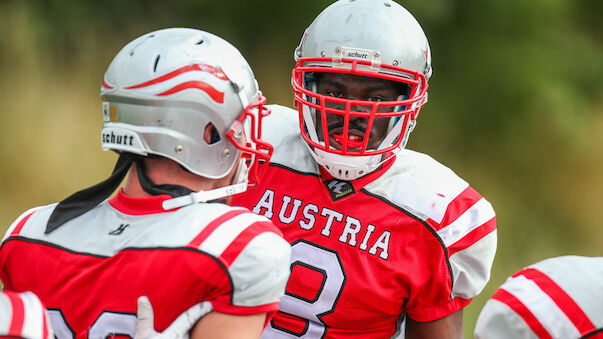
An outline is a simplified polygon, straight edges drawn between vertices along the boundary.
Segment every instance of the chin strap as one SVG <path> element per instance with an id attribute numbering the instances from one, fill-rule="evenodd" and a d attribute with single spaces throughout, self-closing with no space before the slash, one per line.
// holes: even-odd
<path id="1" fill-rule="evenodd" d="M 163 201 L 162 206 L 165 210 L 169 210 L 193 204 L 205 202 L 224 202 L 221 199 L 232 195 L 241 193 L 246 191 L 248 186 L 248 173 L 249 169 L 245 163 L 245 159 L 241 158 L 238 165 L 237 171 L 233 178 L 233 184 L 206 191 L 192 192 L 186 195 Z"/>
<path id="2" fill-rule="evenodd" d="M 166 194 L 172 196 L 173 198 L 187 195 L 193 193 L 194 191 L 186 187 L 178 185 L 168 184 L 164 184 L 158 185 L 153 182 L 151 178 L 146 175 L 146 168 L 144 164 L 143 158 L 139 157 L 135 160 L 137 167 L 137 175 L 141 186 L 144 191 L 152 195 L 162 195 Z"/>
<path id="3" fill-rule="evenodd" d="M 206 191 L 192 192 L 190 194 L 163 201 L 162 206 L 164 210 L 168 210 L 198 203 L 215 201 L 225 197 L 244 192 L 247 188 L 247 183 L 240 183 Z"/>

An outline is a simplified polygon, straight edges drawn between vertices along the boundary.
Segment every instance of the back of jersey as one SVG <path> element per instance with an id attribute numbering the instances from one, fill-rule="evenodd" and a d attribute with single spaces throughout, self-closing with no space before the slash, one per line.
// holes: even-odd
<path id="1" fill-rule="evenodd" d="M 118 335 L 134 337 L 136 322 L 136 301 L 139 296 L 147 295 L 155 309 L 155 328 L 161 332 L 181 313 L 197 302 L 210 300 L 216 312 L 235 314 L 271 313 L 276 311 L 288 276 L 289 245 L 280 237 L 280 232 L 267 220 L 241 208 L 235 209 L 222 204 L 196 204 L 170 212 L 163 211 L 160 204 L 170 196 L 157 196 L 145 198 L 130 198 L 120 192 L 116 197 L 104 202 L 87 213 L 68 222 L 48 235 L 44 233 L 47 220 L 55 205 L 46 206 L 26 213 L 9 228 L 0 250 L 1 278 L 7 288 L 18 291 L 33 290 L 47 306 L 53 327 L 58 338 L 101 338 Z"/>

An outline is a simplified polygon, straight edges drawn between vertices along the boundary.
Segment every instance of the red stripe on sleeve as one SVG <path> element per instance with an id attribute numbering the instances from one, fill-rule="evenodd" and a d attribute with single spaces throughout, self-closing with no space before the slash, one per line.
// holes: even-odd
<path id="1" fill-rule="evenodd" d="M 222 224 L 227 221 L 239 215 L 244 213 L 248 213 L 248 210 L 244 209 L 235 209 L 237 210 L 232 210 L 226 213 L 215 219 L 206 226 L 186 247 L 193 248 L 198 248 L 205 239 L 216 229 Z"/>
<path id="2" fill-rule="evenodd" d="M 229 267 L 248 244 L 250 241 L 258 235 L 264 232 L 272 232 L 278 234 L 276 229 L 272 230 L 269 228 L 274 228 L 272 222 L 268 221 L 263 221 L 259 222 L 255 222 L 244 230 L 233 240 L 225 250 L 220 257 L 221 257 L 226 267 Z"/>
<path id="3" fill-rule="evenodd" d="M 11 233 L 10 237 L 18 236 L 27 221 L 35 212 L 35 211 L 26 216 L 20 220 L 18 224 L 13 230 Z"/>
<path id="4" fill-rule="evenodd" d="M 465 190 L 452 200 L 448 206 L 443 218 L 438 227 L 437 225 L 436 231 L 441 229 L 453 222 L 457 219 L 471 207 L 483 197 L 479 193 L 470 186 L 468 186 Z"/>
<path id="5" fill-rule="evenodd" d="M 496 230 L 496 217 L 494 217 L 488 221 L 475 229 L 459 240 L 451 245 L 447 248 L 449 257 L 455 253 L 463 250 L 470 247 L 475 243 L 483 238 L 495 230 Z"/>
<path id="6" fill-rule="evenodd" d="M 543 339 L 552 339 L 552 336 L 548 332 L 529 309 L 517 298 L 513 295 L 507 291 L 503 289 L 499 289 L 492 297 L 493 300 L 497 300 L 505 304 L 510 307 L 513 311 L 521 317 L 535 334 L 538 338 Z"/>
<path id="7" fill-rule="evenodd" d="M 582 335 L 592 332 L 596 328 L 589 318 L 575 301 L 558 285 L 548 276 L 535 268 L 526 268 L 513 276 L 522 275 L 531 280 L 538 285 L 541 290 L 551 297 L 551 298 L 571 321 L 581 334 Z"/>
<path id="8" fill-rule="evenodd" d="M 24 318 L 24 306 L 23 301 L 20 297 L 18 293 L 10 292 L 6 292 L 6 296 L 7 295 L 12 306 L 12 318 L 9 326 L 8 335 L 11 336 L 21 337 L 23 328 Z"/>
<path id="9" fill-rule="evenodd" d="M 42 323 L 43 331 L 43 338 L 45 339 L 49 337 L 49 321 L 47 318 L 47 314 L 44 308 L 45 307 L 42 307 L 43 313 L 43 325 Z"/>

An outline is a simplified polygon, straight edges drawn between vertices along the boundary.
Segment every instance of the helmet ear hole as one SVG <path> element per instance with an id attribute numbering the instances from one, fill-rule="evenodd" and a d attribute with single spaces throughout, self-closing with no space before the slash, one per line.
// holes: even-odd
<path id="1" fill-rule="evenodd" d="M 216 143 L 220 141 L 221 139 L 220 135 L 218 131 L 212 123 L 208 123 L 205 128 L 204 131 L 204 140 L 207 144 L 211 145 Z"/>

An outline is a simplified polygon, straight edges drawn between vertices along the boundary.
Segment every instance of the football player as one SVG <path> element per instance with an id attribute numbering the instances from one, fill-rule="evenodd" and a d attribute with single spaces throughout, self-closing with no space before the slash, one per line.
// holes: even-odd
<path id="1" fill-rule="evenodd" d="M 522 339 L 535 338 L 580 338 L 599 339 L 603 338 L 603 285 L 600 280 L 603 275 L 603 257 L 563 256 L 547 259 L 527 267 L 508 278 L 485 305 L 478 318 L 475 330 L 475 337 L 479 339 L 512 338 Z"/>
<path id="2" fill-rule="evenodd" d="M 430 46 L 421 26 L 407 10 L 392 0 L 340 0 L 327 7 L 306 29 L 294 53 L 296 64 L 291 76 L 297 110 L 272 105 L 272 115 L 266 119 L 263 134 L 276 149 L 258 188 L 233 197 L 233 202 L 271 219 L 292 245 L 291 274 L 279 312 L 263 333 L 263 338 L 391 338 L 406 333 L 407 338 L 450 338 L 463 336 L 462 311 L 488 282 L 497 242 L 495 215 L 490 203 L 451 170 L 430 157 L 404 148 L 422 107 L 427 101 L 428 80 L 432 74 Z"/>
<path id="3" fill-rule="evenodd" d="M 268 160 L 273 149 L 260 136 L 262 120 L 268 113 L 251 69 L 237 49 L 219 37 L 204 31 L 184 28 L 171 28 L 145 34 L 126 45 L 115 57 L 106 71 L 101 89 L 103 108 L 102 148 L 120 153 L 112 175 L 105 181 L 76 193 L 57 204 L 34 208 L 24 213 L 9 228 L 0 247 L 0 277 L 7 289 L 18 291 L 33 290 L 48 307 L 52 326 L 57 338 L 100 338 L 135 335 L 137 300 L 144 295 L 154 307 L 153 325 L 140 330 L 150 335 L 163 331 L 183 312 L 199 302 L 209 301 L 213 310 L 198 322 L 192 332 L 192 337 L 231 338 L 257 338 L 277 308 L 289 274 L 290 246 L 270 221 L 243 208 L 233 208 L 224 203 L 232 193 L 244 191 L 259 159 Z M 108 200 L 126 175 L 125 184 Z"/>

